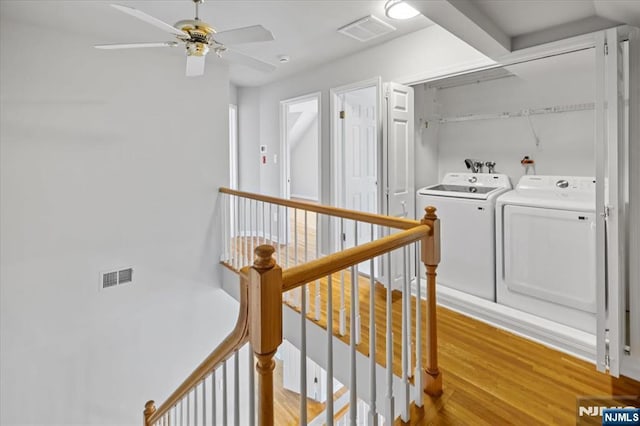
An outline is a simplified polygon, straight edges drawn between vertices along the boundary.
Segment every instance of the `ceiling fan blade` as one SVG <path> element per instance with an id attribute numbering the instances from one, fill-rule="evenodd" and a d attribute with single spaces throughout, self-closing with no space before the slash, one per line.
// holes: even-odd
<path id="1" fill-rule="evenodd" d="M 260 25 L 256 25 L 229 30 L 216 33 L 213 37 L 216 42 L 224 45 L 228 45 L 266 41 L 272 41 L 274 38 L 271 32 Z"/>
<path id="2" fill-rule="evenodd" d="M 170 25 L 154 17 L 134 8 L 126 6 L 115 4 L 111 4 L 111 6 L 120 11 L 127 14 L 137 18 L 145 22 L 163 30 L 179 37 L 183 37 L 187 38 L 188 36 L 185 32 Z"/>
<path id="3" fill-rule="evenodd" d="M 186 76 L 191 77 L 196 76 L 200 76 L 204 74 L 205 66 L 205 56 L 187 56 L 186 67 Z"/>
<path id="4" fill-rule="evenodd" d="M 231 49 L 227 49 L 225 53 L 224 51 L 223 57 L 234 63 L 241 64 L 255 69 L 259 71 L 266 72 L 273 72 L 276 68 L 274 65 L 267 63 L 247 55 L 243 54 Z"/>
<path id="5" fill-rule="evenodd" d="M 172 42 L 154 42 L 117 44 L 112 44 L 94 45 L 95 48 L 100 49 L 104 49 L 108 50 L 115 49 L 124 49 L 145 48 L 168 47 L 174 47 L 178 45 L 178 42 L 170 41 Z"/>

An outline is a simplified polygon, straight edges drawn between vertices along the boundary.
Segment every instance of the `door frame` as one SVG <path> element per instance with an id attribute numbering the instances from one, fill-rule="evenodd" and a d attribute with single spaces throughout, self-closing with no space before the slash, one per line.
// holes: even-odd
<path id="1" fill-rule="evenodd" d="M 289 146 L 287 138 L 287 107 L 291 104 L 299 103 L 305 101 L 316 99 L 318 104 L 318 119 L 317 152 L 318 170 L 317 185 L 318 201 L 322 201 L 322 176 L 323 178 L 321 147 L 322 145 L 322 92 L 318 91 L 286 99 L 280 101 L 280 194 L 281 198 L 290 199 L 290 157 Z"/>
<path id="2" fill-rule="evenodd" d="M 343 169 L 342 165 L 343 161 L 343 144 L 342 126 L 338 114 L 341 109 L 340 100 L 340 96 L 348 92 L 372 87 L 376 87 L 376 148 L 377 146 L 376 157 L 377 163 L 376 167 L 377 195 L 376 205 L 377 211 L 374 213 L 379 213 L 383 211 L 381 178 L 382 178 L 382 104 L 382 76 L 372 78 L 336 87 L 330 89 L 330 135 L 331 179 L 330 186 L 331 190 L 330 199 L 331 205 L 340 207 L 344 207 L 341 202 L 343 194 L 343 185 L 344 180 L 342 174 Z"/>
<path id="3" fill-rule="evenodd" d="M 239 158 L 238 123 L 238 106 L 235 104 L 229 104 L 229 135 L 230 165 L 229 188 L 238 190 L 239 180 Z M 233 116 L 233 122 L 231 121 Z"/>

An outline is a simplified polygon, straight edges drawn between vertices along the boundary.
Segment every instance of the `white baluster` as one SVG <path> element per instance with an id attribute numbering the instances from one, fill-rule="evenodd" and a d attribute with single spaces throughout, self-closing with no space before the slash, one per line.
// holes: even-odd
<path id="1" fill-rule="evenodd" d="M 194 388 L 194 425 L 198 426 L 198 386 L 197 384 Z"/>
<path id="2" fill-rule="evenodd" d="M 294 255 L 294 266 L 297 266 L 299 263 L 298 237 L 297 226 L 297 217 L 298 209 L 294 207 L 294 241 L 293 245 Z M 296 291 L 297 300 L 294 302 L 296 306 L 300 306 L 301 298 L 301 294 L 303 290 L 301 287 Z"/>
<path id="3" fill-rule="evenodd" d="M 369 424 L 372 426 L 377 426 L 378 416 L 376 410 L 376 388 L 377 384 L 376 377 L 376 323 L 375 319 L 376 315 L 375 306 L 375 262 L 373 258 L 369 262 L 370 269 L 369 276 L 370 274 L 369 327 L 369 346 L 370 388 L 369 411 Z M 374 226 L 372 223 L 371 228 L 371 239 L 373 242 L 374 236 Z"/>
<path id="4" fill-rule="evenodd" d="M 219 197 L 220 206 L 221 234 L 220 238 L 222 239 L 221 261 L 226 262 L 228 261 L 226 244 L 227 228 L 228 225 L 226 219 L 226 198 L 227 200 L 226 194 L 220 194 Z"/>
<path id="5" fill-rule="evenodd" d="M 252 244 L 253 244 L 251 253 L 252 257 L 252 261 L 254 255 L 255 249 L 259 244 L 259 229 L 258 231 L 259 225 L 258 206 L 258 202 L 256 199 L 254 202 L 255 206 L 254 210 L 255 216 L 254 220 L 253 225 L 255 225 L 255 240 L 253 236 L 254 234 L 252 231 Z"/>
<path id="6" fill-rule="evenodd" d="M 240 228 L 241 230 L 240 221 L 240 197 L 233 197 L 236 201 L 236 214 L 235 233 L 234 231 L 235 237 L 235 247 L 234 251 L 235 261 L 235 269 L 238 270 L 241 268 L 243 251 L 241 245 Z"/>
<path id="7" fill-rule="evenodd" d="M 345 274 L 344 270 L 340 272 L 340 296 L 339 319 L 339 334 L 343 337 L 346 333 L 346 317 L 345 294 Z M 340 218 L 340 250 L 343 251 L 345 244 L 344 223 L 344 219 Z"/>
<path id="8" fill-rule="evenodd" d="M 225 204 L 224 208 L 225 224 L 224 230 L 225 229 L 224 239 L 225 249 L 225 261 L 229 264 L 231 264 L 231 252 L 230 248 L 231 228 L 231 220 L 230 216 L 231 204 L 231 196 L 226 194 L 225 195 Z"/>
<path id="9" fill-rule="evenodd" d="M 392 322 L 392 280 L 391 257 L 391 253 L 387 253 L 386 257 L 387 263 L 387 275 L 386 304 L 386 367 L 387 377 L 386 410 L 386 424 L 392 424 L 395 418 L 394 409 L 393 380 L 393 345 Z"/>
<path id="10" fill-rule="evenodd" d="M 212 425 L 216 426 L 217 422 L 217 412 L 216 408 L 217 403 L 216 394 L 216 388 L 217 384 L 216 379 L 216 371 L 214 370 L 211 375 L 212 391 L 211 401 L 212 405 Z"/>
<path id="11" fill-rule="evenodd" d="M 304 262 L 307 263 L 308 261 L 308 211 L 304 209 Z M 305 293 L 304 300 L 305 298 L 305 312 L 309 312 L 310 308 L 309 304 L 310 300 L 309 287 L 305 285 L 303 290 Z"/>
<path id="12" fill-rule="evenodd" d="M 301 293 L 301 300 L 300 307 L 301 311 L 300 320 L 300 339 L 301 344 L 300 351 L 300 419 L 300 425 L 307 425 L 307 362 L 306 333 L 306 315 L 307 311 L 306 309 L 307 303 L 306 290 L 302 289 Z"/>
<path id="13" fill-rule="evenodd" d="M 410 312 L 409 268 L 407 263 L 409 260 L 408 251 L 408 247 L 404 245 L 402 258 L 403 264 L 403 278 L 402 301 L 402 342 L 401 361 L 402 367 L 401 378 L 403 387 L 404 399 L 401 409 L 401 419 L 406 422 L 409 420 L 410 388 L 408 378 L 409 374 L 410 332 L 410 323 L 409 325 Z"/>
<path id="14" fill-rule="evenodd" d="M 189 426 L 191 425 L 190 421 L 191 415 L 190 400 L 191 392 L 188 392 L 186 396 L 187 405 L 186 408 L 186 422 L 187 426 Z"/>
<path id="15" fill-rule="evenodd" d="M 275 245 L 274 241 L 273 232 L 272 234 L 273 228 L 273 222 L 272 203 L 269 203 L 269 238 L 270 244 Z"/>
<path id="16" fill-rule="evenodd" d="M 202 425 L 205 426 L 207 417 L 206 416 L 206 411 L 207 413 L 206 406 L 207 401 L 206 398 L 206 383 L 204 379 L 202 382 Z"/>
<path id="17" fill-rule="evenodd" d="M 266 231 L 266 224 L 265 205 L 265 201 L 261 202 L 262 230 L 262 244 L 267 244 Z"/>
<path id="18" fill-rule="evenodd" d="M 243 257 L 241 267 L 243 267 L 250 264 L 249 248 L 248 241 L 248 218 L 247 199 L 243 198 L 243 233 L 244 235 L 242 239 Z"/>
<path id="19" fill-rule="evenodd" d="M 255 426 L 255 363 L 253 354 L 254 352 L 250 343 L 248 346 L 248 352 L 249 370 L 248 374 L 249 378 L 249 390 L 248 388 L 249 396 L 249 426 Z"/>
<path id="20" fill-rule="evenodd" d="M 284 265 L 281 252 L 281 236 L 280 231 L 281 227 L 280 225 L 281 221 L 281 217 L 280 213 L 281 209 L 281 206 L 277 205 L 276 206 L 277 212 L 276 216 L 277 216 L 276 230 L 277 234 L 276 238 L 277 240 L 276 250 L 277 256 L 277 263 L 280 265 Z"/>
<path id="21" fill-rule="evenodd" d="M 227 426 L 228 422 L 228 415 L 227 386 L 227 360 L 225 360 L 222 365 L 222 424 Z"/>
<path id="22" fill-rule="evenodd" d="M 423 407 L 423 388 L 422 361 L 422 329 L 421 298 L 420 267 L 420 247 L 419 243 L 415 243 L 415 271 L 416 293 L 416 306 L 415 310 L 416 326 L 415 335 L 416 365 L 414 371 L 414 385 L 415 393 L 414 402 L 417 407 Z"/>
<path id="23" fill-rule="evenodd" d="M 179 421 L 180 426 L 182 426 L 184 425 L 183 421 L 184 417 L 183 402 L 183 400 L 180 400 L 180 412 L 179 410 L 180 418 L 180 423 Z"/>
<path id="24" fill-rule="evenodd" d="M 333 293 L 332 284 L 332 276 L 329 274 L 327 281 L 328 281 L 327 292 L 327 360 L 326 379 L 327 377 L 326 390 L 326 425 L 332 425 L 334 416 L 333 391 L 333 314 L 332 291 Z"/>
<path id="25" fill-rule="evenodd" d="M 320 284 L 320 280 L 315 280 L 315 315 L 316 322 L 320 320 L 321 312 L 321 301 Z M 319 216 L 317 212 L 315 215 L 315 230 L 316 240 L 315 255 L 315 259 L 319 259 L 319 239 L 320 241 L 319 234 Z"/>
<path id="26" fill-rule="evenodd" d="M 237 426 L 240 424 L 240 404 L 239 397 L 240 393 L 239 391 L 240 385 L 239 380 L 240 382 L 239 375 L 239 351 L 234 352 L 234 399 L 233 403 L 234 409 L 234 425 Z"/>
<path id="27" fill-rule="evenodd" d="M 361 335 L 360 310 L 359 291 L 359 272 L 357 264 L 353 269 L 355 272 L 355 279 L 352 278 L 352 298 L 355 302 L 355 321 L 352 321 L 354 325 L 351 332 L 355 334 L 355 341 L 356 345 L 360 345 Z M 354 221 L 354 246 L 358 246 L 358 221 Z"/>
<path id="28" fill-rule="evenodd" d="M 357 405 L 357 383 L 356 360 L 356 337 L 358 332 L 356 326 L 356 304 L 355 300 L 357 283 L 358 278 L 357 273 L 357 266 L 355 265 L 351 267 L 351 286 L 350 309 L 350 391 L 350 422 L 353 426 L 357 424 L 357 409 L 355 409 Z"/>

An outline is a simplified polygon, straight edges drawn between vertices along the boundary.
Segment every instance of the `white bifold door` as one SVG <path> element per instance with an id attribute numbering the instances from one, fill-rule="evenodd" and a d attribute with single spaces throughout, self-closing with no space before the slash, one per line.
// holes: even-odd
<path id="1" fill-rule="evenodd" d="M 385 207 L 384 211 L 385 215 L 407 218 L 411 218 L 415 209 L 414 139 L 414 97 L 413 88 L 396 83 L 384 83 L 383 91 L 383 166 L 384 195 Z M 405 257 L 400 249 L 391 255 L 391 269 L 390 277 L 384 277 L 391 281 L 392 288 L 401 290 L 405 275 L 405 271 L 414 271 L 415 255 L 409 255 L 410 267 L 405 269 Z"/>
<path id="2" fill-rule="evenodd" d="M 598 216 L 597 225 L 597 368 L 614 376 L 623 374 L 640 379 L 640 289 L 638 265 L 639 261 L 640 192 L 639 187 L 640 135 L 638 122 L 639 82 L 640 74 L 639 63 L 638 30 L 618 27 L 599 34 L 596 45 L 597 71 L 595 116 L 596 120 L 596 207 Z"/>

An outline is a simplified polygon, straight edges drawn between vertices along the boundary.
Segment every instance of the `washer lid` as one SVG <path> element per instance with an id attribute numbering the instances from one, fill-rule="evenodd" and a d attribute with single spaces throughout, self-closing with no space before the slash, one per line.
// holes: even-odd
<path id="1" fill-rule="evenodd" d="M 429 186 L 418 191 L 418 195 L 427 195 L 447 197 L 476 199 L 485 200 L 495 196 L 499 193 L 511 188 L 511 184 L 508 176 L 503 174 L 467 173 L 447 173 L 440 184 Z"/>
<path id="2" fill-rule="evenodd" d="M 500 196 L 496 202 L 503 204 L 509 204 L 566 210 L 585 211 L 595 211 L 595 179 L 590 177 L 547 176 L 523 176 L 514 191 L 510 191 Z"/>
<path id="3" fill-rule="evenodd" d="M 467 186 L 463 185 L 437 184 L 423 189 L 419 191 L 419 195 L 428 195 L 448 197 L 481 199 L 485 200 L 493 193 L 502 189 L 502 188 L 468 185 Z"/>

